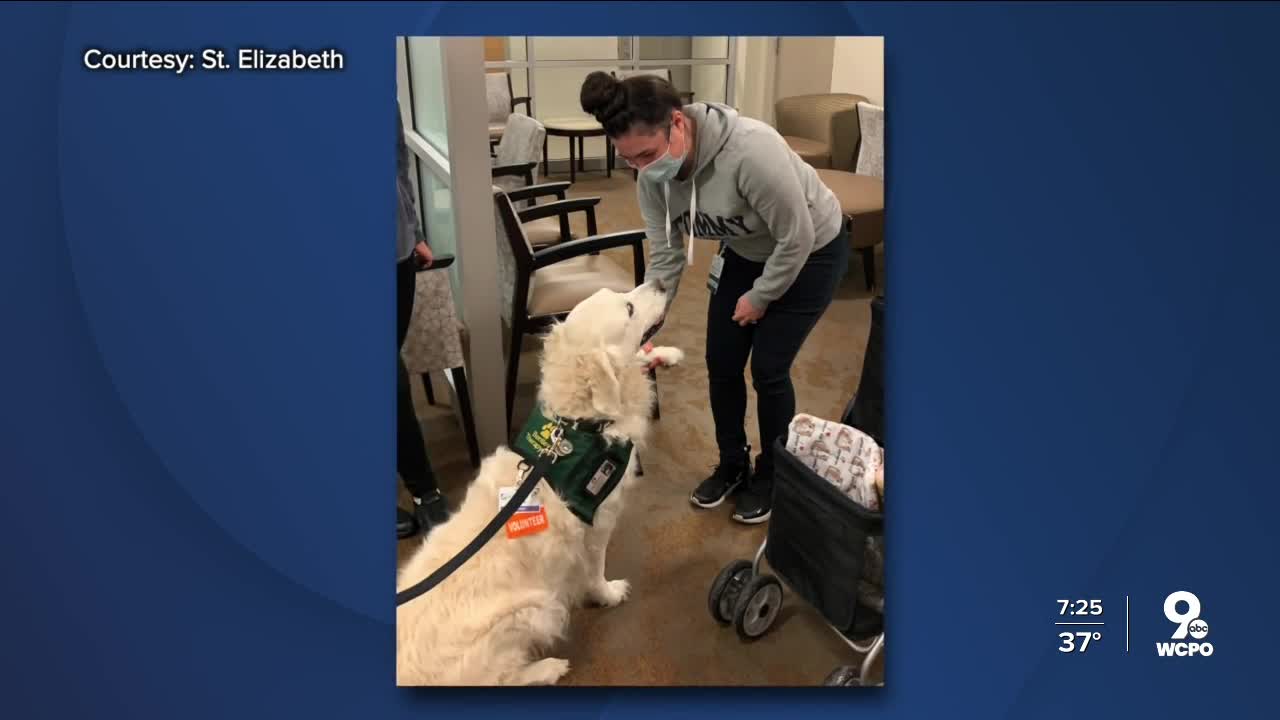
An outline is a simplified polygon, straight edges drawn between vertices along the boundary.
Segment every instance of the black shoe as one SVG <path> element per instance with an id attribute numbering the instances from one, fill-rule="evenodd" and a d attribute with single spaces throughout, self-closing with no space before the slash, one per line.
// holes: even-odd
<path id="1" fill-rule="evenodd" d="M 733 492 L 749 478 L 751 471 L 749 449 L 742 464 L 733 464 L 723 463 L 717 466 L 710 477 L 701 482 L 691 494 L 690 500 L 693 505 L 703 508 L 713 508 L 719 505 Z"/>
<path id="2" fill-rule="evenodd" d="M 752 476 L 746 487 L 738 496 L 736 500 L 736 506 L 732 517 L 735 521 L 746 524 L 757 524 L 767 522 L 771 515 L 772 490 L 773 480 L 770 470 L 761 471 L 757 462 L 757 473 Z"/>
<path id="3" fill-rule="evenodd" d="M 427 531 L 444 523 L 449 519 L 449 512 L 444 498 L 438 491 L 424 498 L 415 498 L 415 514 L 419 528 L 423 531 Z"/>
<path id="4" fill-rule="evenodd" d="M 403 509 L 397 506 L 397 539 L 404 539 L 412 536 L 416 534 L 418 530 L 418 524 L 414 515 Z"/>

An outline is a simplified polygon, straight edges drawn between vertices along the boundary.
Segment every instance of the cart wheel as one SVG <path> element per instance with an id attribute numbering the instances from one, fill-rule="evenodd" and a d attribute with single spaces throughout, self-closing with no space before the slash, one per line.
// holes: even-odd
<path id="1" fill-rule="evenodd" d="M 842 687 L 857 686 L 861 685 L 860 671 L 858 667 L 848 666 L 841 666 L 832 671 L 824 681 L 823 685 L 831 687 Z"/>
<path id="2" fill-rule="evenodd" d="M 770 627 L 776 618 L 783 600 L 783 593 L 780 581 L 772 575 L 761 575 L 752 578 L 740 592 L 734 611 L 734 625 L 740 637 L 745 640 L 753 640 L 764 634 Z"/>
<path id="3" fill-rule="evenodd" d="M 737 560 L 724 567 L 712 584 L 708 598 L 708 607 L 713 619 L 722 624 L 727 624 L 733 621 L 733 613 L 740 590 L 744 587 L 751 576 L 752 562 L 745 560 Z"/>

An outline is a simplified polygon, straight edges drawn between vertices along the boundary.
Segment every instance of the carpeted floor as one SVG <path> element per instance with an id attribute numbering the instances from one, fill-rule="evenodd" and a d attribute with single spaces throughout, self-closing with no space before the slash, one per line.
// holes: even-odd
<path id="1" fill-rule="evenodd" d="M 712 510 L 694 509 L 687 500 L 690 490 L 713 469 L 716 453 L 703 356 L 708 293 L 705 281 L 714 247 L 710 242 L 698 246 L 665 326 L 655 343 L 684 348 L 687 358 L 684 366 L 659 372 L 661 420 L 656 423 L 650 449 L 642 456 L 645 474 L 629 503 L 610 548 L 608 576 L 632 582 L 632 598 L 616 609 L 581 609 L 574 613 L 569 640 L 554 653 L 569 660 L 572 668 L 562 684 L 586 686 L 647 685 L 699 685 L 810 686 L 819 684 L 833 668 L 861 660 L 804 602 L 788 592 L 775 627 L 753 643 L 741 642 L 732 628 L 716 624 L 707 612 L 707 590 L 721 568 L 734 559 L 751 559 L 766 533 L 766 526 L 748 527 L 731 521 L 731 502 Z M 835 301 L 809 337 L 792 370 L 799 412 L 838 418 L 857 385 L 870 323 L 869 293 L 865 287 L 859 257 L 855 254 Z M 419 387 L 417 401 L 431 458 L 446 495 L 456 504 L 473 475 L 442 375 L 433 378 L 437 405 L 429 407 Z M 621 171 L 608 180 L 599 172 L 580 174 L 569 195 L 574 197 L 599 196 L 599 233 L 642 227 L 630 172 Z M 530 343 L 522 360 L 515 418 L 525 417 L 532 403 L 537 375 L 536 343 Z M 750 391 L 747 430 L 753 446 L 758 446 L 754 393 Z M 630 250 L 610 251 L 610 258 L 630 268 Z M 402 561 L 418 539 L 400 541 L 397 554 Z M 580 213 L 572 221 L 579 238 L 585 234 L 585 221 Z M 401 490 L 401 505 L 409 507 Z"/>

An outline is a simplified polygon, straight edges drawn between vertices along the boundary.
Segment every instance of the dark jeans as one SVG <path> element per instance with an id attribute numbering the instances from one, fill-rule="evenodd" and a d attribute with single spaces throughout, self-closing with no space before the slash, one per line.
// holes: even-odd
<path id="1" fill-rule="evenodd" d="M 400 350 L 407 335 L 414 305 L 416 282 L 416 266 L 413 256 L 397 263 L 396 273 L 397 323 L 397 470 L 409 492 L 415 497 L 422 498 L 432 494 L 437 490 L 436 480 L 427 455 L 421 428 L 414 409 L 410 381 Z"/>
<path id="2" fill-rule="evenodd" d="M 720 283 L 709 301 L 706 348 L 711 403 L 721 464 L 740 464 L 745 461 L 744 450 L 747 440 L 744 428 L 747 398 L 744 371 L 750 356 L 753 385 L 757 394 L 760 449 L 759 476 L 764 481 L 772 478 L 774 441 L 785 434 L 795 414 L 795 396 L 790 374 L 792 364 L 807 336 L 828 306 L 847 269 L 850 251 L 848 234 L 844 232 L 810 257 L 789 290 L 767 308 L 758 324 L 741 327 L 731 319 L 738 301 L 764 271 L 765 264 L 748 261 L 726 248 Z"/>

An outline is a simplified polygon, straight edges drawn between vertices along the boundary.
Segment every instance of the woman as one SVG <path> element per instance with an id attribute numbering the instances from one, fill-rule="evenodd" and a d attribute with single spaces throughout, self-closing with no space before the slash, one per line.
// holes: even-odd
<path id="1" fill-rule="evenodd" d="M 671 84 L 653 75 L 618 80 L 604 72 L 592 72 L 579 92 L 581 107 L 599 121 L 619 153 L 638 172 L 637 193 L 652 255 L 645 280 L 659 279 L 669 290 L 669 303 L 675 296 L 683 270 L 692 258 L 694 238 L 719 242 L 707 284 L 712 292 L 707 315 L 706 358 L 719 461 L 713 473 L 692 491 L 690 501 L 699 508 L 716 507 L 737 490 L 734 520 L 750 524 L 765 522 L 771 514 L 773 442 L 784 435 L 795 412 L 795 396 L 789 373 L 801 345 L 828 305 L 846 270 L 850 249 L 837 199 L 808 164 L 801 160 L 774 129 L 720 104 L 700 102 L 685 106 Z M 753 473 L 745 430 L 746 394 L 744 371 L 749 356 L 758 405 L 760 451 Z"/>
<path id="2" fill-rule="evenodd" d="M 411 170 L 409 152 L 404 142 L 403 123 L 397 106 L 397 192 L 398 196 L 397 225 L 396 303 L 397 309 L 397 469 L 414 502 L 413 514 L 397 507 L 397 537 L 403 539 L 420 531 L 424 534 L 449 518 L 446 503 L 438 488 L 414 408 L 408 374 L 400 353 L 409 329 L 414 303 L 418 265 L 430 267 L 434 259 L 418 221 L 416 201 L 410 174 Z"/>

